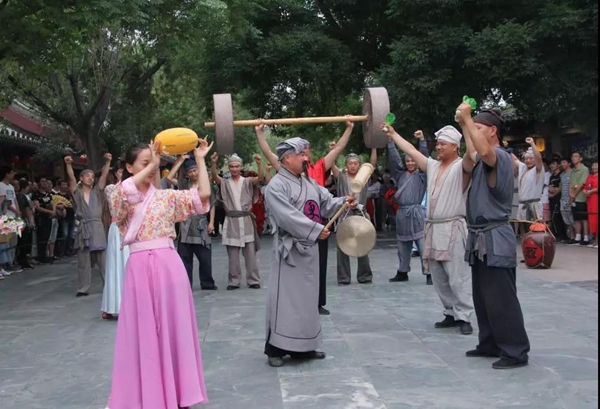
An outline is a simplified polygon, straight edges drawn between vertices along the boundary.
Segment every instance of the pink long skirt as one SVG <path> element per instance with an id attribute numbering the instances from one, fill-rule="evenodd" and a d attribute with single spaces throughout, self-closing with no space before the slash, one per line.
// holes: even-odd
<path id="1" fill-rule="evenodd" d="M 208 402 L 205 386 L 195 310 L 191 289 L 184 265 L 174 249 L 160 249 L 132 253 L 127 263 L 120 316 L 118 322 L 112 383 L 112 390 L 108 405 L 110 409 L 175 409 Z"/>

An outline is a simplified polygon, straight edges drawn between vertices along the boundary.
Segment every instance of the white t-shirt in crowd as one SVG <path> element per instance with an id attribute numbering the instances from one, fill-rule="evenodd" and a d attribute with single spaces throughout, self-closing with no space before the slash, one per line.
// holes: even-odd
<path id="1" fill-rule="evenodd" d="M 550 179 L 553 173 L 549 172 L 545 172 L 544 177 L 544 185 L 541 198 L 541 203 L 544 204 L 549 204 L 549 191 Z"/>
<path id="2" fill-rule="evenodd" d="M 18 208 L 18 202 L 17 204 L 16 194 L 13 186 L 9 184 L 8 185 L 0 181 L 0 196 L 4 196 L 6 201 L 10 202 L 13 208 Z M 10 217 L 16 217 L 15 213 L 9 210 L 6 215 Z"/>

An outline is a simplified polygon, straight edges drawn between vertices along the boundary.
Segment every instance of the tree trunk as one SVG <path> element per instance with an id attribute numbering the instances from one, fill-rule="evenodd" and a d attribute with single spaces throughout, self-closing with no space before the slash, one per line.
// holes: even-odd
<path id="1" fill-rule="evenodd" d="M 83 131 L 79 134 L 89 160 L 89 168 L 95 171 L 99 171 L 104 164 L 103 157 L 105 153 L 102 145 L 100 136 L 105 122 L 109 113 L 110 101 L 113 94 L 109 89 L 104 89 L 98 99 L 97 103 L 92 107 L 89 115 L 84 118 L 85 123 Z"/>
<path id="2" fill-rule="evenodd" d="M 99 132 L 95 131 L 88 126 L 87 129 L 80 133 L 80 138 L 82 143 L 84 147 L 85 153 L 87 155 L 88 159 L 87 167 L 95 171 L 99 171 L 103 164 L 102 158 L 103 154 L 100 144 L 100 137 Z"/>

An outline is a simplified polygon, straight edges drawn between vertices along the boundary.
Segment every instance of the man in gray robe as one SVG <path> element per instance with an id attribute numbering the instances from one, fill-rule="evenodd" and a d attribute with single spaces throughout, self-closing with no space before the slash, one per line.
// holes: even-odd
<path id="1" fill-rule="evenodd" d="M 500 357 L 501 359 L 493 364 L 494 369 L 512 369 L 528 365 L 530 345 L 524 322 L 521 306 L 517 295 L 516 274 L 517 261 L 516 254 L 517 243 L 514 231 L 509 223 L 512 208 L 514 164 L 510 154 L 501 148 L 504 123 L 500 110 L 486 110 L 472 118 L 471 108 L 468 103 L 464 103 L 459 107 L 461 124 L 467 146 L 467 152 L 463 161 L 464 172 L 472 174 L 472 182 L 467 201 L 467 220 L 469 232 L 465 256 L 472 269 L 473 297 L 480 330 L 479 344 L 475 350 L 467 352 L 467 357 L 480 358 Z"/>
<path id="2" fill-rule="evenodd" d="M 469 265 L 464 261 L 465 246 L 467 238 L 466 207 L 466 194 L 471 176 L 463 171 L 462 160 L 459 155 L 460 143 L 462 136 L 453 126 L 447 126 L 436 133 L 436 148 L 438 160 L 428 158 L 417 150 L 412 144 L 405 140 L 392 129 L 388 132 L 400 149 L 413 158 L 420 169 L 426 173 L 428 183 L 427 190 L 428 196 L 427 217 L 425 231 L 425 249 L 422 253 L 425 265 L 432 275 L 433 281 L 444 308 L 445 320 L 435 324 L 435 328 L 448 328 L 459 327 L 463 335 L 473 334 L 471 319 L 473 312 L 472 287 Z"/>
<path id="3" fill-rule="evenodd" d="M 333 169 L 333 175 L 336 181 L 339 196 L 344 197 L 352 195 L 350 187 L 360 168 L 361 164 L 361 160 L 359 156 L 355 154 L 349 154 L 346 159 L 346 172 L 342 172 L 335 165 Z M 338 245 L 337 252 L 337 275 L 338 285 L 343 286 L 351 284 L 351 272 L 350 257 L 343 252 Z M 368 255 L 358 259 L 358 263 L 357 280 L 359 284 L 372 284 L 373 274 L 370 265 L 370 261 Z M 359 204 L 363 209 L 366 207 L 368 195 L 368 183 L 356 198 Z M 344 221 L 346 217 L 357 214 L 361 216 L 362 212 L 357 211 L 355 212 L 349 212 L 338 219 L 340 223 Z M 377 150 L 373 148 L 371 158 L 371 163 L 374 167 L 377 162 Z"/>
<path id="4" fill-rule="evenodd" d="M 213 180 L 219 185 L 226 215 L 222 237 L 222 243 L 227 249 L 229 264 L 229 281 L 227 290 L 236 290 L 240 288 L 241 278 L 240 249 L 245 259 L 246 268 L 247 284 L 250 289 L 261 289 L 261 279 L 257 261 L 257 253 L 260 249 L 260 240 L 257 230 L 254 216 L 251 211 L 253 203 L 258 199 L 256 189 L 263 178 L 263 171 L 262 160 L 260 156 L 255 156 L 255 160 L 258 165 L 258 177 L 252 178 L 246 178 L 242 176 L 243 162 L 241 158 L 234 154 L 229 159 L 229 170 L 231 177 L 227 179 L 221 178 L 217 170 L 218 154 L 214 153 L 212 157 L 212 165 L 211 169 Z"/>
<path id="5" fill-rule="evenodd" d="M 324 218 L 330 218 L 347 200 L 356 208 L 356 201 L 352 198 L 342 198 L 336 199 L 325 189 L 312 180 L 303 175 L 303 168 L 308 162 L 308 142 L 299 138 L 295 138 L 278 145 L 277 152 L 281 165 L 279 173 L 274 177 L 265 190 L 265 199 L 271 215 L 277 227 L 269 286 L 269 294 L 267 310 L 267 338 L 264 352 L 269 358 L 269 365 L 280 368 L 284 363 L 283 358 L 289 355 L 294 359 L 325 359 L 325 353 L 315 351 L 321 346 L 322 332 L 318 307 L 319 287 L 319 257 L 317 240 L 327 238 L 330 233 L 321 223 Z"/>
<path id="6" fill-rule="evenodd" d="M 73 159 L 69 156 L 65 157 L 66 169 L 69 182 L 69 189 L 72 194 L 75 205 L 75 216 L 79 223 L 79 230 L 76 239 L 78 243 L 78 286 L 77 297 L 88 296 L 91 284 L 91 273 L 94 265 L 98 266 L 103 282 L 105 273 L 106 261 L 107 233 L 102 219 L 105 200 L 104 190 L 112 159 L 112 155 L 108 153 L 104 155 L 105 161 L 98 183 L 94 185 L 95 179 L 95 174 L 91 169 L 83 170 L 80 175 L 80 187 L 77 183 L 72 165 Z"/>
<path id="7" fill-rule="evenodd" d="M 177 250 L 185 266 L 192 287 L 193 289 L 193 261 L 195 255 L 199 263 L 199 273 L 201 289 L 205 291 L 215 291 L 218 289 L 214 281 L 212 273 L 212 243 L 210 235 L 214 230 L 215 212 L 214 206 L 211 206 L 210 219 L 205 215 L 192 215 L 185 221 L 180 224 Z M 184 173 L 188 180 L 186 180 L 182 177 L 175 185 L 180 189 L 185 189 L 198 188 L 198 168 L 195 160 L 190 158 L 180 157 L 174 164 L 167 179 L 171 181 L 183 166 L 182 176 Z"/>
<path id="8" fill-rule="evenodd" d="M 424 251 L 424 231 L 425 219 L 422 204 L 427 187 L 427 177 L 425 173 L 420 171 L 413 158 L 407 155 L 403 161 L 393 139 L 390 139 L 388 145 L 388 157 L 389 167 L 398 189 L 395 195 L 395 199 L 399 206 L 396 217 L 396 232 L 398 243 L 399 268 L 395 277 L 388 281 L 393 282 L 405 282 L 409 280 L 408 274 L 411 270 L 410 266 L 412 255 L 413 243 L 416 243 L 421 259 L 423 274 L 427 276 L 428 284 L 432 284 L 431 278 L 426 272 L 422 258 Z M 419 151 L 428 158 L 427 143 L 421 131 L 414 134 L 419 141 Z"/>

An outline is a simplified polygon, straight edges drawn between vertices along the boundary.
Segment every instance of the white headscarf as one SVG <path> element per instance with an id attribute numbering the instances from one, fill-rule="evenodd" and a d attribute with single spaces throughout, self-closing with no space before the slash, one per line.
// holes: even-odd
<path id="1" fill-rule="evenodd" d="M 437 140 L 442 141 L 446 141 L 455 145 L 460 146 L 461 141 L 463 136 L 455 127 L 451 126 L 447 126 L 435 133 Z"/>
<path id="2" fill-rule="evenodd" d="M 229 164 L 232 164 L 236 163 L 240 165 L 241 166 L 243 166 L 243 161 L 237 154 L 233 154 L 229 159 Z"/>

